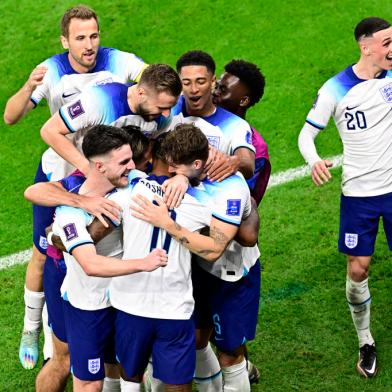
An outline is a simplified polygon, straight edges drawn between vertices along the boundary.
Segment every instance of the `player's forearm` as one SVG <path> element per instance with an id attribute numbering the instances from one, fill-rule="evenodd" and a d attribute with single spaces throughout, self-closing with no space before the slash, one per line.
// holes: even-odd
<path id="1" fill-rule="evenodd" d="M 254 173 L 255 167 L 255 156 L 253 152 L 247 149 L 242 148 L 235 151 L 235 156 L 237 157 L 238 161 L 238 170 L 236 171 L 240 171 L 246 179 L 248 179 L 252 177 Z"/>
<path id="2" fill-rule="evenodd" d="M 42 183 L 37 183 L 32 185 L 25 190 L 24 195 L 26 199 L 34 204 L 50 207 L 54 207 L 60 205 L 65 205 L 80 208 L 82 204 L 82 201 L 84 196 L 69 192 L 64 189 L 60 183 L 56 182 L 44 182 Z"/>
<path id="3" fill-rule="evenodd" d="M 315 162 L 322 160 L 318 154 L 316 148 L 314 140 L 321 130 L 313 127 L 309 124 L 305 123 L 299 135 L 298 140 L 298 146 L 301 154 L 306 162 L 312 167 Z"/>
<path id="4" fill-rule="evenodd" d="M 70 140 L 66 138 L 63 134 L 44 125 L 44 126 L 41 130 L 41 136 L 44 141 L 51 147 L 64 159 L 83 173 L 88 173 L 88 162 L 86 158 L 80 153 Z"/>
<path id="5" fill-rule="evenodd" d="M 32 109 L 33 105 L 30 99 L 33 91 L 26 83 L 19 91 L 8 100 L 5 108 L 4 115 L 4 122 L 9 125 L 15 124 L 22 119 L 27 112 Z"/>
<path id="6" fill-rule="evenodd" d="M 84 271 L 88 276 L 105 277 L 110 277 L 121 276 L 143 271 L 143 259 L 124 260 L 120 260 L 115 258 L 98 255 L 94 255 L 96 256 L 77 260 L 82 267 Z"/>
<path id="7" fill-rule="evenodd" d="M 223 253 L 231 239 L 219 230 L 212 228 L 210 230 L 210 236 L 206 236 L 196 232 L 192 232 L 178 224 L 178 223 L 170 219 L 170 223 L 163 228 L 175 239 L 193 253 L 208 261 L 213 262 L 217 260 Z"/>

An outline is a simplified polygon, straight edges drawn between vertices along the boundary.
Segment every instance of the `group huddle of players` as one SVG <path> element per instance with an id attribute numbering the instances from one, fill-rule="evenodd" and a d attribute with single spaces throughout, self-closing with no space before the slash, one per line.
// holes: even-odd
<path id="1" fill-rule="evenodd" d="M 53 56 L 34 69 L 25 85 L 7 102 L 4 118 L 8 124 L 16 123 L 45 97 L 52 115 L 41 129 L 41 136 L 50 148 L 44 153 L 33 185 L 26 190 L 25 197 L 33 203 L 34 238 L 33 255 L 27 269 L 25 291 L 25 316 L 19 356 L 24 368 L 33 368 L 37 362 L 42 309 L 46 303 L 50 333 L 44 341 L 54 343 L 43 350 L 47 361 L 36 378 L 37 391 L 62 391 L 72 371 L 74 391 L 141 391 L 144 374 L 145 389 L 190 391 L 193 379 L 199 391 L 247 391 L 259 377 L 258 369 L 247 359 L 246 342 L 254 339 L 258 314 L 260 283 L 257 206 L 264 194 L 270 173 L 268 150 L 264 140 L 245 120 L 246 111 L 262 98 L 265 81 L 257 65 L 236 59 L 226 65 L 224 74 L 216 82 L 214 59 L 207 53 L 195 49 L 180 56 L 174 69 L 164 64 L 148 65 L 132 54 L 100 46 L 98 20 L 94 11 L 83 5 L 67 10 L 62 19 L 62 44 L 66 52 Z"/>

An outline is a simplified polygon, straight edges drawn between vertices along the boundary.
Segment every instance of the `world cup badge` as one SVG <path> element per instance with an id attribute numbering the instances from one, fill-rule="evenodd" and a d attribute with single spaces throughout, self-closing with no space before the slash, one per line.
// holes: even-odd
<path id="1" fill-rule="evenodd" d="M 345 246 L 346 244 L 347 248 L 352 249 L 356 247 L 358 243 L 358 234 L 352 233 L 345 233 Z"/>
<path id="2" fill-rule="evenodd" d="M 88 369 L 91 374 L 95 374 L 99 372 L 100 368 L 100 358 L 95 358 L 97 359 L 89 359 L 88 362 Z"/>

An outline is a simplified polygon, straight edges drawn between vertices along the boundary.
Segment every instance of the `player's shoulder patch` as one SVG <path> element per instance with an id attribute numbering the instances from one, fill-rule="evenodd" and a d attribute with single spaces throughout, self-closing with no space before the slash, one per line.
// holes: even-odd
<path id="1" fill-rule="evenodd" d="M 74 119 L 79 116 L 86 112 L 85 111 L 81 103 L 81 100 L 78 100 L 67 108 L 69 115 L 71 119 Z"/>
<path id="2" fill-rule="evenodd" d="M 239 199 L 228 199 L 227 202 L 226 214 L 229 216 L 238 216 L 240 215 L 241 207 L 241 200 Z"/>
<path id="3" fill-rule="evenodd" d="M 70 241 L 78 237 L 76 226 L 74 223 L 69 223 L 63 227 L 63 230 L 65 234 L 67 242 L 68 241 Z"/>

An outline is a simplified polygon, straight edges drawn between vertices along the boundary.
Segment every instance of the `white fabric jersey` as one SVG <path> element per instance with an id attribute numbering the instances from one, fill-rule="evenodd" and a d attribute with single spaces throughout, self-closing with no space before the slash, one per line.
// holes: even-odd
<path id="1" fill-rule="evenodd" d="M 241 173 L 237 173 L 220 182 L 211 182 L 207 179 L 203 181 L 196 189 L 198 199 L 203 203 L 207 205 L 213 217 L 224 222 L 238 226 L 241 224 L 241 220 L 249 215 L 251 210 L 251 202 L 249 189 L 247 184 Z M 208 262 L 197 256 L 198 263 L 201 267 L 210 273 L 225 281 L 236 281 L 242 278 L 256 262 L 260 254 L 257 245 L 253 247 L 243 247 L 233 240 L 220 258 L 214 263 Z M 192 194 L 192 189 L 188 192 Z"/>
<path id="2" fill-rule="evenodd" d="M 343 144 L 343 164 L 342 191 L 343 195 L 361 197 L 381 195 L 392 191 L 392 72 L 384 71 L 378 78 L 367 80 L 358 79 L 353 70 L 351 65 L 343 71 L 327 81 L 319 91 L 318 96 L 306 119 L 307 123 L 318 129 L 323 129 L 327 126 L 329 119 L 333 116 Z"/>
<path id="3" fill-rule="evenodd" d="M 31 96 L 31 100 L 35 106 L 44 98 L 47 102 L 52 115 L 65 104 L 74 101 L 85 87 L 115 82 L 125 83 L 131 81 L 138 81 L 147 64 L 135 55 L 112 48 L 100 47 L 98 51 L 96 65 L 92 70 L 87 73 L 77 73 L 71 66 L 68 57 L 68 52 L 54 55 L 40 64 L 46 66 L 48 70 L 45 75 L 42 85 L 38 86 Z M 50 148 L 43 153 L 43 171 L 47 175 L 49 180 L 58 180 L 68 175 L 74 168 L 66 163 L 53 149 Z M 56 171 L 56 164 L 60 163 L 59 158 L 63 166 L 59 166 Z"/>
<path id="4" fill-rule="evenodd" d="M 172 116 L 172 121 L 168 128 L 171 131 L 178 123 L 194 123 L 206 136 L 210 145 L 222 152 L 232 156 L 237 148 L 247 148 L 254 152 L 256 151 L 252 143 L 252 131 L 249 125 L 246 121 L 232 113 L 218 106 L 213 114 L 209 116 L 201 117 L 189 116 L 186 111 L 185 101 L 184 96 L 181 96 L 171 112 Z"/>
<path id="5" fill-rule="evenodd" d="M 70 302 L 72 306 L 84 310 L 96 310 L 105 308 L 110 306 L 109 298 L 107 291 L 111 278 L 94 277 L 86 275 L 79 263 L 71 255 L 73 249 L 84 244 L 93 244 L 93 241 L 87 230 L 87 226 L 92 222 L 93 217 L 83 210 L 66 206 L 61 206 L 56 209 L 56 213 L 53 228 L 53 233 L 60 236 L 65 247 L 69 253 L 64 253 L 64 258 L 67 267 L 67 271 L 61 289 L 62 297 Z M 98 254 L 112 257 L 121 258 L 122 254 L 122 233 L 119 227 L 95 245 Z"/>
<path id="6" fill-rule="evenodd" d="M 142 272 L 131 275 L 116 277 L 112 279 L 109 290 L 111 305 L 127 313 L 139 316 L 162 319 L 189 319 L 193 313 L 194 301 L 192 293 L 191 270 L 191 254 L 188 250 L 164 231 L 136 218 L 131 215 L 132 195 L 141 194 L 153 201 L 154 195 L 162 197 L 164 193 L 160 185 L 167 177 L 146 176 L 143 172 L 132 171 L 132 178 L 127 189 L 121 189 L 109 197 L 121 206 L 123 213 L 122 217 L 124 252 L 123 259 L 141 258 L 147 256 L 150 251 L 155 248 L 162 248 L 166 250 L 168 255 L 168 265 L 151 272 Z M 211 216 L 208 209 L 201 204 L 195 197 L 186 194 L 179 208 L 174 209 L 171 213 L 172 219 L 193 232 L 209 225 Z"/>
<path id="7" fill-rule="evenodd" d="M 168 119 L 162 115 L 153 121 L 145 121 L 143 117 L 132 112 L 129 106 L 127 98 L 128 90 L 129 86 L 121 83 L 107 83 L 107 84 L 89 87 L 83 90 L 76 100 L 66 104 L 59 109 L 60 116 L 71 133 L 76 133 L 80 136 L 80 131 L 94 125 L 102 124 L 107 125 L 120 126 L 132 124 L 140 127 L 147 136 L 152 137 L 158 136 L 166 125 Z M 43 158 L 42 164 L 44 173 L 56 173 L 56 177 L 65 174 L 59 171 L 66 166 L 65 161 L 56 154 L 56 157 L 49 159 Z M 80 150 L 82 138 L 78 137 L 76 145 Z"/>

